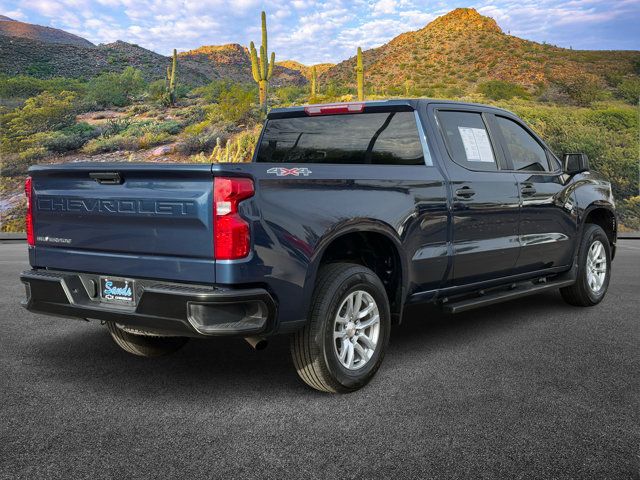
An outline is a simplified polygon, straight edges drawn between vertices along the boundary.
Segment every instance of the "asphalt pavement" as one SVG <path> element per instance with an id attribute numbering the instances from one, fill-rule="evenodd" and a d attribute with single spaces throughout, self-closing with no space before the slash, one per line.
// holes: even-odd
<path id="1" fill-rule="evenodd" d="M 567 306 L 555 291 L 449 317 L 432 308 L 412 308 L 404 324 L 393 329 L 387 357 L 374 380 L 365 389 L 349 395 L 327 395 L 309 389 L 298 379 L 290 361 L 287 337 L 273 339 L 266 351 L 254 352 L 240 339 L 193 340 L 175 355 L 154 359 L 135 358 L 118 349 L 99 322 L 85 322 L 32 314 L 19 307 L 24 293 L 17 274 L 27 268 L 26 248 L 20 243 L 0 243 L 0 479 L 93 478 L 369 478 L 640 479 L 640 240 L 621 240 L 609 292 L 602 304 L 588 309 Z"/>

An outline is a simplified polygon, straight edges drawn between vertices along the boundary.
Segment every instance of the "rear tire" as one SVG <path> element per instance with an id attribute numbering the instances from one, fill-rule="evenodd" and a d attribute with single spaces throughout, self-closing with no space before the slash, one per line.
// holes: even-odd
<path id="1" fill-rule="evenodd" d="M 290 345 L 293 361 L 298 374 L 306 384 L 317 390 L 331 393 L 355 391 L 368 383 L 378 369 L 383 359 L 390 332 L 390 310 L 386 292 L 382 283 L 373 271 L 360 265 L 345 263 L 334 263 L 321 267 L 312 300 L 310 317 L 306 326 L 292 336 Z"/>
<path id="2" fill-rule="evenodd" d="M 125 351 L 134 355 L 146 357 L 156 357 L 170 354 L 178 350 L 186 344 L 189 339 L 186 337 L 173 337 L 157 336 L 141 334 L 135 334 L 125 330 L 114 322 L 107 322 L 106 324 L 112 338 L 117 345 Z"/>
<path id="3" fill-rule="evenodd" d="M 601 302 L 607 291 L 611 273 L 611 249 L 607 235 L 599 225 L 587 224 L 584 230 L 583 238 L 579 247 L 577 279 L 574 285 L 560 289 L 561 295 L 566 302 L 575 306 L 593 306 Z"/>

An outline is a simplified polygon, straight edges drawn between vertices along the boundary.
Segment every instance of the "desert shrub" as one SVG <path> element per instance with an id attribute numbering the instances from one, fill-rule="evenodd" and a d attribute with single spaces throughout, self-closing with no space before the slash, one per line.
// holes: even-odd
<path id="1" fill-rule="evenodd" d="M 225 121 L 235 123 L 248 120 L 252 112 L 252 106 L 255 96 L 254 89 L 246 88 L 240 85 L 234 85 L 221 93 L 218 101 L 219 113 L 220 117 Z"/>
<path id="2" fill-rule="evenodd" d="M 215 80 L 210 83 L 204 86 L 194 89 L 192 93 L 196 96 L 203 98 L 207 103 L 218 103 L 220 99 L 221 94 L 231 89 L 234 85 L 233 81 L 227 80 Z"/>
<path id="3" fill-rule="evenodd" d="M 618 86 L 617 89 L 617 95 L 628 103 L 636 105 L 640 102 L 640 78 L 631 78 L 623 80 Z"/>
<path id="4" fill-rule="evenodd" d="M 634 196 L 617 202 L 617 211 L 620 222 L 627 228 L 633 230 L 640 230 L 640 196 Z"/>
<path id="5" fill-rule="evenodd" d="M 141 93 L 144 89 L 145 83 L 142 77 L 142 73 L 132 67 L 128 67 L 121 73 L 104 73 L 91 80 L 88 85 L 86 98 L 87 102 L 98 107 L 104 108 L 113 106 L 122 107 L 130 104 L 134 97 Z"/>
<path id="6" fill-rule="evenodd" d="M 585 113 L 588 121 L 612 131 L 621 131 L 627 129 L 638 129 L 638 118 L 637 114 L 633 109 L 612 107 L 606 107 L 604 108 L 598 109 Z"/>
<path id="7" fill-rule="evenodd" d="M 38 133 L 63 129 L 73 124 L 75 120 L 76 108 L 76 94 L 71 92 L 62 92 L 55 94 L 44 92 L 34 97 L 29 98 L 21 108 L 0 116 L 0 149 L 5 152 L 19 152 L 23 153 L 29 148 L 34 149 L 40 146 L 33 144 L 38 140 L 33 137 Z"/>
<path id="8" fill-rule="evenodd" d="M 147 131 L 141 135 L 138 139 L 138 149 L 146 149 L 158 145 L 165 143 L 172 137 L 169 133 L 162 131 Z"/>
<path id="9" fill-rule="evenodd" d="M 92 154 L 124 150 L 133 151 L 141 149 L 146 149 L 170 141 L 174 135 L 180 132 L 182 128 L 181 124 L 175 120 L 171 120 L 160 122 L 149 120 L 134 122 L 128 119 L 116 119 L 110 121 L 103 127 L 102 134 L 98 137 L 88 142 L 83 149 L 84 153 Z"/>
<path id="10" fill-rule="evenodd" d="M 146 91 L 147 98 L 152 101 L 160 103 L 163 102 L 166 95 L 166 80 L 158 80 L 148 84 Z"/>
<path id="11" fill-rule="evenodd" d="M 212 152 L 210 157 L 210 161 L 216 163 L 232 163 L 247 162 L 251 161 L 261 130 L 261 125 L 258 124 L 251 129 L 243 131 L 232 137 L 223 144 L 222 141 L 218 142 Z"/>
<path id="12" fill-rule="evenodd" d="M 58 93 L 64 91 L 74 92 L 82 94 L 86 89 L 86 84 L 76 79 L 59 77 L 48 79 L 41 79 L 25 75 L 14 76 L 10 76 L 2 74 L 0 77 L 0 98 L 4 99 L 15 98 L 26 98 L 35 96 L 46 91 L 53 93 Z"/>
<path id="13" fill-rule="evenodd" d="M 291 104 L 299 101 L 309 94 L 309 87 L 287 86 L 275 89 L 275 95 L 279 103 L 284 104 Z"/>
<path id="14" fill-rule="evenodd" d="M 486 97 L 495 100 L 508 100 L 514 97 L 528 98 L 528 93 L 521 85 L 499 80 L 492 80 L 482 83 L 478 87 L 478 92 L 482 94 Z"/>
<path id="15" fill-rule="evenodd" d="M 577 75 L 554 81 L 553 83 L 558 86 L 559 90 L 568 98 L 570 103 L 580 106 L 589 106 L 594 102 L 606 98 L 606 92 L 600 79 L 592 75 Z"/>
<path id="16" fill-rule="evenodd" d="M 82 149 L 83 152 L 89 154 L 94 154 L 124 150 L 130 151 L 138 149 L 138 142 L 136 138 L 119 134 L 108 137 L 104 137 L 102 136 L 89 141 Z"/>
<path id="17" fill-rule="evenodd" d="M 79 149 L 90 140 L 98 136 L 100 132 L 98 129 L 86 123 L 82 122 L 63 129 L 59 131 L 42 133 L 37 135 L 43 135 L 38 141 L 48 152 L 57 153 L 62 153 Z"/>
<path id="18" fill-rule="evenodd" d="M 178 152 L 189 155 L 204 152 L 210 153 L 217 144 L 218 139 L 224 142 L 228 137 L 228 133 L 223 130 L 212 129 L 210 126 L 199 133 L 188 133 L 186 132 L 181 136 L 179 141 L 176 146 Z"/>

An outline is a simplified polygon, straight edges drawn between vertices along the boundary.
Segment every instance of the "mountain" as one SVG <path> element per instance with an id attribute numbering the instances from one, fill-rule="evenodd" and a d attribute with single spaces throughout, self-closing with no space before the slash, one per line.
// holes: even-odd
<path id="1" fill-rule="evenodd" d="M 91 78 L 103 72 L 119 72 L 128 66 L 141 70 L 147 81 L 164 78 L 170 58 L 133 44 L 121 41 L 96 46 L 87 40 L 57 29 L 13 21 L 4 16 L 0 20 L 0 72 L 10 75 L 26 74 L 41 77 L 63 76 L 77 78 Z M 206 46 L 179 54 L 179 82 L 194 86 L 204 85 L 215 79 L 225 79 L 246 83 L 252 82 L 250 57 L 247 49 L 237 44 Z M 308 82 L 299 70 L 275 65 L 272 83 L 275 87 L 286 85 L 302 85 Z"/>
<path id="2" fill-rule="evenodd" d="M 89 48 L 94 47 L 94 44 L 83 38 L 59 29 L 16 21 L 5 16 L 0 16 L 0 35 L 30 39 L 49 44 L 58 44 L 71 45 Z"/>
<path id="3" fill-rule="evenodd" d="M 212 79 L 226 79 L 246 83 L 252 82 L 251 62 L 248 49 L 238 44 L 228 44 L 217 46 L 203 46 L 196 49 L 180 53 L 179 58 L 180 63 Z M 287 85 L 302 85 L 306 83 L 304 76 L 300 71 L 276 63 L 271 84 L 276 87 Z"/>
<path id="4" fill-rule="evenodd" d="M 640 51 L 577 51 L 529 41 L 504 33 L 494 20 L 468 8 L 460 8 L 436 19 L 420 30 L 403 33 L 380 47 L 363 52 L 367 92 L 395 94 L 411 90 L 410 95 L 453 96 L 475 92 L 478 84 L 490 80 L 502 80 L 518 84 L 532 92 L 538 91 L 552 83 L 567 81 L 590 81 L 602 89 L 621 75 L 636 74 L 640 71 Z M 9 75 L 26 74 L 44 77 L 59 76 L 89 78 L 104 72 L 118 72 L 130 65 L 141 70 L 148 81 L 163 78 L 169 58 L 136 45 L 120 41 L 109 44 L 94 45 L 89 41 L 58 29 L 17 22 L 2 16 L 0 20 L 0 71 Z M 252 83 L 250 58 L 246 48 L 238 44 L 205 46 L 179 54 L 180 83 L 197 86 L 215 79 L 225 79 L 246 83 Z M 317 64 L 320 88 L 330 83 L 355 88 L 355 56 L 336 65 Z M 276 64 L 272 81 L 274 87 L 306 84 L 310 76 L 310 67 L 294 61 L 284 60 Z"/>
<path id="5" fill-rule="evenodd" d="M 534 90 L 555 81 L 565 81 L 585 76 L 593 81 L 605 85 L 609 76 L 636 73 L 640 62 L 640 51 L 581 51 L 561 48 L 525 40 L 504 33 L 493 19 L 482 15 L 470 8 L 460 8 L 436 19 L 420 30 L 403 33 L 383 46 L 362 52 L 366 78 L 370 91 L 403 90 L 408 87 L 430 94 L 445 89 L 457 89 L 458 93 L 475 91 L 476 84 L 489 80 L 500 80 L 516 83 L 530 90 Z M 324 73 L 321 84 L 333 82 L 354 87 L 356 78 L 354 71 L 356 60 L 355 56 L 336 65 Z"/>
<path id="6" fill-rule="evenodd" d="M 120 72 L 128 66 L 140 69 L 147 80 L 163 79 L 166 74 L 166 67 L 171 63 L 169 58 L 138 46 L 120 41 L 88 47 L 65 44 L 56 44 L 25 38 L 0 35 L 0 71 L 9 75 L 26 74 L 44 78 L 60 76 L 76 78 L 90 78 L 105 72 Z M 181 72 L 181 78 L 184 83 L 198 85 L 206 83 L 207 78 L 185 66 Z"/>
<path id="7" fill-rule="evenodd" d="M 308 81 L 311 77 L 311 70 L 312 66 L 308 66 L 296 61 L 290 60 L 283 60 L 285 61 L 276 62 L 276 65 L 300 72 Z M 315 65 L 318 78 L 325 72 L 336 65 L 332 63 L 322 63 Z"/>

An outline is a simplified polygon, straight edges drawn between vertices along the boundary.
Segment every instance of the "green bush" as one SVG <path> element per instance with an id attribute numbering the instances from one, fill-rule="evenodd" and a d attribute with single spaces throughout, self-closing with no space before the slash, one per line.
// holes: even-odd
<path id="1" fill-rule="evenodd" d="M 193 154 L 203 152 L 211 152 L 216 145 L 217 139 L 220 138 L 222 142 L 227 138 L 227 134 L 208 130 L 200 133 L 190 134 L 184 134 L 177 145 L 178 152 L 185 154 Z"/>
<path id="2" fill-rule="evenodd" d="M 158 80 L 148 84 L 146 92 L 147 94 L 147 98 L 155 102 L 161 103 L 164 99 L 166 94 L 166 80 Z"/>
<path id="3" fill-rule="evenodd" d="M 115 119 L 108 122 L 103 128 L 100 136 L 89 141 L 83 148 L 84 153 L 93 154 L 124 150 L 133 151 L 141 149 L 146 149 L 170 141 L 172 136 L 180 132 L 182 128 L 181 124 L 173 120 L 162 122 L 156 122 L 151 120 L 147 120 L 139 122 L 133 122 L 128 119 Z"/>
<path id="4" fill-rule="evenodd" d="M 87 102 L 101 108 L 111 107 L 113 106 L 120 107 L 129 105 L 136 96 L 143 92 L 145 85 L 141 72 L 132 67 L 128 67 L 121 73 L 104 73 L 91 80 L 88 85 L 86 98 Z"/>
<path id="5" fill-rule="evenodd" d="M 44 92 L 34 97 L 30 98 L 24 103 L 23 107 L 3 115 L 0 118 L 0 151 L 20 153 L 29 148 L 36 148 L 34 134 L 50 131 L 59 130 L 72 125 L 75 121 L 76 109 L 76 94 L 71 92 L 62 92 L 55 94 Z"/>
<path id="6" fill-rule="evenodd" d="M 285 86 L 287 87 L 282 87 L 275 90 L 275 94 L 280 104 L 291 104 L 299 101 L 305 98 L 308 94 L 308 87 L 289 86 Z"/>
<path id="7" fill-rule="evenodd" d="M 635 196 L 622 200 L 617 203 L 617 210 L 620 222 L 626 227 L 632 230 L 640 230 L 640 196 Z"/>
<path id="8" fill-rule="evenodd" d="M 604 86 L 598 78 L 592 75 L 577 75 L 553 82 L 559 87 L 560 92 L 564 94 L 568 97 L 570 103 L 580 106 L 589 106 L 596 101 L 605 99 L 606 93 Z"/>
<path id="9" fill-rule="evenodd" d="M 25 75 L 14 76 L 12 77 L 0 73 L 0 99 L 21 98 L 26 98 L 35 96 L 45 91 L 52 93 L 58 93 L 64 91 L 68 91 L 83 94 L 86 89 L 86 83 L 80 81 L 75 79 L 59 77 L 48 79 L 41 79 Z"/>
<path id="10" fill-rule="evenodd" d="M 192 93 L 196 96 L 203 98 L 207 103 L 218 103 L 220 99 L 221 94 L 229 90 L 234 86 L 234 82 L 227 80 L 215 80 L 210 83 L 204 86 L 194 89 Z"/>
<path id="11" fill-rule="evenodd" d="M 628 103 L 633 105 L 637 105 L 640 101 L 640 78 L 630 78 L 622 81 L 618 86 L 617 91 L 617 95 Z"/>
<path id="12" fill-rule="evenodd" d="M 520 85 L 498 80 L 492 80 L 482 83 L 478 87 L 478 92 L 482 94 L 486 97 L 495 100 L 508 100 L 514 97 L 528 98 L 528 92 Z"/>
<path id="13" fill-rule="evenodd" d="M 63 153 L 76 150 L 80 148 L 90 140 L 100 135 L 98 129 L 86 123 L 82 122 L 59 131 L 43 133 L 38 135 L 43 135 L 39 143 L 50 152 L 57 153 Z"/>

